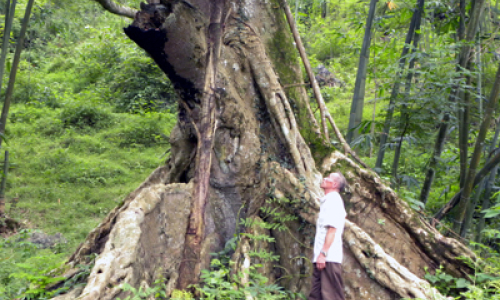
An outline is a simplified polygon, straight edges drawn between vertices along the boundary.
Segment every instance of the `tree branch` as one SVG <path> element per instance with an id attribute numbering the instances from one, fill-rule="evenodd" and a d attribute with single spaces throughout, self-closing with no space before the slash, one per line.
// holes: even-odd
<path id="1" fill-rule="evenodd" d="M 336 125 L 333 118 L 331 116 L 328 111 L 326 115 L 337 137 L 340 141 L 344 149 L 345 154 L 349 154 L 361 165 L 365 168 L 370 169 L 370 167 L 365 163 L 357 156 L 356 152 L 351 149 L 349 145 L 345 140 L 339 129 Z"/>
<path id="2" fill-rule="evenodd" d="M 326 116 L 327 112 L 328 112 L 324 101 L 318 84 L 315 78 L 309 61 L 296 26 L 290 9 L 286 0 L 283 0 L 283 4 L 286 17 L 293 35 L 296 45 L 309 78 L 313 92 L 317 101 L 320 112 L 321 122 L 323 133 L 326 140 L 329 140 L 329 136 L 327 123 Z"/>
<path id="3" fill-rule="evenodd" d="M 106 10 L 114 14 L 134 19 L 135 15 L 138 11 L 134 9 L 129 7 L 123 6 L 121 6 L 117 4 L 111 0 L 93 0 L 98 3 Z"/>

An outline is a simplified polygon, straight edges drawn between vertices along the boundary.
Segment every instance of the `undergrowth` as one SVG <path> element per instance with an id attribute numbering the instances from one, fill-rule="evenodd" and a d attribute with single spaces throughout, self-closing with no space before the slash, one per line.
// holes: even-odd
<path id="1" fill-rule="evenodd" d="M 155 169 L 165 161 L 169 146 L 167 138 L 176 121 L 175 106 L 176 100 L 171 86 L 149 57 L 123 34 L 124 20 L 104 12 L 98 4 L 91 1 L 73 2 L 54 0 L 44 0 L 36 2 L 21 62 L 6 130 L 6 140 L 2 146 L 2 161 L 4 149 L 10 152 L 10 166 L 6 192 L 7 203 L 6 210 L 9 216 L 21 222 L 26 230 L 0 241 L 0 300 L 18 297 L 43 299 L 56 291 L 44 293 L 44 287 L 56 281 L 46 273 L 62 264 L 93 228 Z M 61 233 L 67 242 L 45 250 L 23 238 L 37 230 L 49 235 Z M 13 39 L 17 36 L 26 1 L 19 0 L 14 26 Z M 1 1 L 0 16 L 4 13 Z M 4 84 L 8 75 L 6 71 Z"/>

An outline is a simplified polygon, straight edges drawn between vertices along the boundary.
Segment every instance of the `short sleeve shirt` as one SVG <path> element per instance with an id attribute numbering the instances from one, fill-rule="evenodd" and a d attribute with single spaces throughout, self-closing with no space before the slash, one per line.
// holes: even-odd
<path id="1" fill-rule="evenodd" d="M 319 200 L 321 201 L 320 210 L 316 226 L 316 232 L 314 246 L 314 253 L 313 262 L 315 263 L 323 247 L 325 240 L 328 227 L 332 227 L 336 228 L 335 238 L 328 251 L 327 252 L 326 261 L 331 262 L 342 263 L 343 256 L 342 243 L 342 236 L 345 223 L 346 213 L 343 201 L 339 193 L 335 192 L 330 192 Z"/>

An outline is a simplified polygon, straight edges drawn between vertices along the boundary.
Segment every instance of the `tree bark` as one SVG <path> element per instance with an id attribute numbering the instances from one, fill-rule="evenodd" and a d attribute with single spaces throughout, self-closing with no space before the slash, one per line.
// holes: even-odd
<path id="1" fill-rule="evenodd" d="M 483 197 L 481 208 L 483 210 L 489 209 L 491 204 L 490 199 L 492 195 L 491 194 L 492 188 L 494 184 L 497 172 L 498 172 L 498 164 L 491 172 L 488 177 L 485 186 L 485 191 Z M 481 243 L 483 240 L 483 236 L 482 231 L 484 230 L 486 221 L 485 214 L 486 213 L 481 213 L 479 219 L 478 223 L 475 237 L 475 241 Z"/>
<path id="2" fill-rule="evenodd" d="M 392 175 L 395 182 L 399 188 L 398 170 L 402 147 L 407 129 L 410 123 L 411 115 L 406 111 L 409 105 L 403 104 L 401 112 L 400 120 L 400 124 L 404 124 L 400 139 L 396 148 L 392 166 Z M 408 68 L 408 74 L 406 78 L 405 89 L 405 93 L 404 93 L 407 103 L 411 92 L 412 82 L 414 75 L 414 69 L 417 59 L 414 55 L 410 60 Z M 417 52 L 420 40 L 420 27 L 423 13 L 424 6 L 419 7 L 419 15 L 416 21 L 415 25 L 416 29 L 414 34 L 412 54 L 414 54 Z"/>
<path id="3" fill-rule="evenodd" d="M 263 275 L 287 289 L 307 294 L 310 287 L 312 242 L 319 205 L 317 199 L 321 194 L 318 183 L 322 175 L 340 169 L 348 180 L 350 193 L 344 196 L 348 215 L 344 238 L 346 299 L 394 299 L 403 297 L 437 299 L 438 294 L 423 278 L 425 265 L 431 272 L 442 265 L 447 272 L 458 277 L 466 277 L 473 270 L 458 256 L 475 260 L 474 254 L 460 242 L 442 236 L 383 183 L 377 174 L 360 166 L 339 152 L 330 152 L 315 161 L 310 150 L 314 145 L 300 133 L 311 124 L 296 123 L 301 109 L 308 100 L 306 93 L 298 91 L 285 94 L 282 85 L 301 81 L 300 69 L 289 31 L 278 1 L 229 1 L 224 3 L 205 0 L 188 1 L 163 1 L 142 6 L 131 26 L 126 29 L 126 34 L 147 52 L 172 81 L 180 97 L 179 119 L 171 135 L 171 155 L 165 165 L 160 167 L 95 229 L 68 260 L 66 278 L 78 275 L 78 264 L 89 264 L 91 254 L 98 255 L 84 288 L 71 290 L 55 299 L 95 300 L 125 298 L 128 294 L 121 289 L 124 283 L 145 288 L 152 285 L 156 278 L 164 277 L 168 295 L 175 288 L 184 288 L 200 270 L 209 268 L 210 253 L 219 251 L 239 230 L 239 218 L 266 218 L 261 209 L 268 207 L 298 218 L 282 222 L 287 230 L 271 229 L 266 231 L 276 242 L 264 244 L 242 238 L 233 255 L 234 270 L 245 270 L 259 262 L 247 254 L 261 248 L 281 256 L 275 264 L 261 268 Z M 203 124 L 212 124 L 205 119 L 211 112 L 214 118 L 212 131 L 203 131 Z M 219 33 L 221 38 L 219 59 L 214 59 L 218 41 L 214 36 Z M 202 155 L 212 160 L 202 166 Z M 292 200 L 286 203 L 275 201 L 285 197 Z M 201 188 L 206 188 L 206 197 L 202 197 Z"/>
<path id="4" fill-rule="evenodd" d="M 294 38 L 295 42 L 303 63 L 311 85 L 314 95 L 317 100 L 318 106 L 320 113 L 321 124 L 324 136 L 327 141 L 329 140 L 329 136 L 327 122 L 326 117 L 327 109 L 318 84 L 315 77 L 310 63 L 307 57 L 305 50 L 295 23 L 289 6 L 286 0 L 282 0 L 285 12 L 286 17 Z M 315 127 L 316 125 L 316 121 L 311 111 L 311 117 Z M 309 111 L 310 109 L 308 105 Z"/>
<path id="5" fill-rule="evenodd" d="M 484 118 L 481 124 L 479 132 L 476 139 L 474 151 L 470 160 L 470 163 L 464 185 L 463 192 L 458 205 L 458 212 L 457 216 L 458 222 L 454 229 L 458 232 L 459 230 L 461 236 L 464 237 L 466 232 L 465 227 L 463 224 L 473 187 L 473 180 L 476 174 L 476 170 L 479 164 L 486 134 L 490 126 L 493 115 L 497 106 L 498 98 L 500 91 L 500 64 L 499 66 L 496 75 L 495 81 L 489 98 L 488 105 L 486 108 Z"/>
<path id="6" fill-rule="evenodd" d="M 94 0 L 97 2 L 105 9 L 115 14 L 133 19 L 136 16 L 134 15 L 138 12 L 136 10 L 131 8 L 118 5 L 112 0 Z M 153 1 L 149 1 L 147 2 L 151 2 Z"/>
<path id="7" fill-rule="evenodd" d="M 2 52 L 0 58 L 0 91 L 2 86 L 4 77 L 5 65 L 8 49 L 10 42 L 10 36 L 12 24 L 14 17 L 17 0 L 13 0 L 12 3 L 8 0 L 5 7 L 6 11 L 5 16 L 5 25 L 3 35 L 2 48 Z"/>
<path id="8" fill-rule="evenodd" d="M 414 12 L 411 21 L 406 37 L 405 41 L 405 45 L 402 51 L 401 56 L 399 62 L 399 71 L 396 78 L 391 94 L 388 107 L 385 121 L 383 131 L 380 138 L 380 145 L 375 166 L 375 170 L 379 171 L 382 169 L 382 165 L 384 158 L 387 139 L 389 135 L 394 110 L 396 103 L 396 99 L 399 94 L 401 82 L 401 75 L 406 63 L 406 57 L 410 48 L 410 45 L 413 39 L 415 33 L 415 29 L 418 23 L 420 23 L 421 15 L 423 11 L 424 5 L 425 0 L 418 0 L 417 4 L 417 8 Z"/>
<path id="9" fill-rule="evenodd" d="M 500 151 L 497 151 L 495 155 L 489 159 L 487 163 L 483 167 L 476 175 L 474 179 L 473 186 L 474 187 L 481 182 L 486 175 L 487 175 L 499 165 L 500 161 Z M 462 195 L 463 189 L 461 189 L 458 193 L 454 195 L 450 201 L 445 205 L 435 214 L 434 219 L 441 220 L 444 216 L 446 214 L 457 205 Z"/>
<path id="10" fill-rule="evenodd" d="M 0 216 L 4 214 L 5 212 L 5 195 L 6 183 L 8 174 L 9 164 L 9 152 L 5 151 L 4 163 L 3 170 L 2 179 L 0 185 Z"/>
<path id="11" fill-rule="evenodd" d="M 449 120 L 449 114 L 446 113 L 439 128 L 438 135 L 435 142 L 432 156 L 431 156 L 424 181 L 419 198 L 422 203 L 426 204 L 428 199 L 431 188 L 435 175 L 441 153 L 444 147 L 446 136 L 447 127 L 443 124 L 448 124 Z"/>
<path id="12" fill-rule="evenodd" d="M 459 95 L 458 100 L 461 101 L 458 108 L 459 147 L 460 155 L 460 188 L 464 187 L 467 172 L 468 156 L 468 143 L 469 139 L 470 119 L 470 94 L 466 87 L 458 91 Z M 466 78 L 466 85 L 469 86 L 471 85 L 471 76 L 467 75 Z M 471 71 L 472 64 L 470 60 L 467 65 L 467 70 Z M 482 117 L 479 119 L 482 120 Z"/>
<path id="13" fill-rule="evenodd" d="M 476 190 L 475 194 L 474 199 L 470 204 L 467 210 L 463 231 L 467 232 L 471 228 L 472 220 L 475 210 L 484 189 L 485 192 L 483 198 L 489 195 L 489 191 L 488 186 L 491 175 L 496 173 L 495 168 L 486 179 L 485 177 L 480 183 Z M 495 149 L 495 145 L 497 144 L 498 138 L 500 134 L 500 127 L 498 126 L 500 119 L 497 118 L 495 122 L 496 126 L 495 133 L 488 150 L 489 153 L 493 153 Z M 481 227 L 481 221 L 485 219 L 480 217 L 477 227 L 477 231 L 474 235 L 475 240 L 479 239 L 480 233 L 484 227 L 484 222 Z M 489 206 L 489 201 L 485 202 L 487 203 L 483 203 L 482 210 L 486 209 L 485 206 Z M 489 157 L 487 161 L 491 158 Z"/>
<path id="14" fill-rule="evenodd" d="M 4 104 L 2 110 L 0 117 L 0 135 L 4 135 L 11 101 L 14 89 L 14 86 L 17 73 L 17 70 L 20 60 L 21 53 L 24 47 L 24 38 L 26 33 L 30 18 L 31 12 L 33 6 L 34 0 L 30 0 L 27 4 L 19 38 L 18 39 L 9 78 L 9 82 L 5 96 Z M 4 139 L 0 138 L 0 147 Z"/>
<path id="15" fill-rule="evenodd" d="M 393 161 L 392 170 L 392 177 L 393 183 L 391 187 L 394 188 L 399 189 L 400 183 L 398 176 L 398 172 L 399 162 L 401 154 L 402 145 L 404 141 L 404 137 L 406 133 L 409 124 L 405 122 L 405 125 L 400 137 L 399 138 L 398 144 L 396 147 Z"/>
<path id="16" fill-rule="evenodd" d="M 362 120 L 364 103 L 365 87 L 366 78 L 369 59 L 373 20 L 375 15 L 376 5 L 379 0 L 371 0 L 365 28 L 365 32 L 360 55 L 354 90 L 353 97 L 351 104 L 351 108 L 348 129 L 346 137 L 346 141 L 350 144 L 359 134 L 356 133 L 356 127 L 358 127 Z"/>
<path id="17" fill-rule="evenodd" d="M 424 181 L 420 196 L 420 201 L 426 203 L 434 179 L 436 166 L 442 151 L 443 150 L 449 125 L 450 117 L 450 111 L 445 111 L 441 122 L 439 126 L 439 132 L 435 144 L 434 149 Z M 474 39 L 479 25 L 479 21 L 484 5 L 484 0 L 477 0 L 472 3 L 474 4 L 471 10 L 471 17 L 465 33 L 465 41 L 460 50 L 459 59 L 457 66 L 457 71 L 465 69 L 470 59 L 471 48 L 470 44 Z M 458 94 L 458 87 L 451 90 L 448 99 L 450 103 L 454 103 Z"/>

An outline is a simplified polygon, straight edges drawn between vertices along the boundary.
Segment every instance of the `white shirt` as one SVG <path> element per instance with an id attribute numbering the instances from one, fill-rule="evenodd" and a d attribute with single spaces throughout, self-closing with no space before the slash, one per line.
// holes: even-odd
<path id="1" fill-rule="evenodd" d="M 318 256 L 319 256 L 325 242 L 328 227 L 332 227 L 336 228 L 334 240 L 327 252 L 326 261 L 331 262 L 342 263 L 343 256 L 342 241 L 342 236 L 345 223 L 346 213 L 343 201 L 338 192 L 330 192 L 319 200 L 321 201 L 320 210 L 316 226 L 316 231 L 314 247 L 314 252 L 313 263 L 316 263 Z"/>

